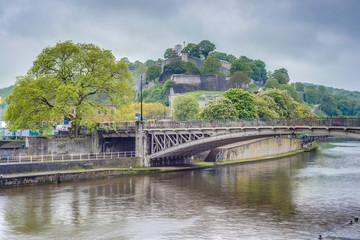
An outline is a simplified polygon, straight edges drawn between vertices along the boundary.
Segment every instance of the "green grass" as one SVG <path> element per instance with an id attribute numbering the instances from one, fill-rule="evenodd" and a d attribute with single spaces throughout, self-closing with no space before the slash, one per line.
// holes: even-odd
<path id="1" fill-rule="evenodd" d="M 198 100 L 205 100 L 205 98 L 200 96 L 200 95 L 207 94 L 223 94 L 223 92 L 219 91 L 211 91 L 199 90 L 197 91 L 184 93 L 184 95 L 189 95 L 194 97 Z"/>

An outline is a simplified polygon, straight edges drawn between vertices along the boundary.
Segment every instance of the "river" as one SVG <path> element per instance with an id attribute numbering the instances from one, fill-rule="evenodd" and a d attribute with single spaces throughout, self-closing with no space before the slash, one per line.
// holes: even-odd
<path id="1" fill-rule="evenodd" d="M 316 153 L 306 153 L 276 160 L 208 169 L 143 176 L 128 176 L 95 180 L 0 189 L 0 239 L 315 239 L 319 235 L 335 227 L 360 214 L 360 142 L 344 142 L 342 143 L 322 143 Z"/>

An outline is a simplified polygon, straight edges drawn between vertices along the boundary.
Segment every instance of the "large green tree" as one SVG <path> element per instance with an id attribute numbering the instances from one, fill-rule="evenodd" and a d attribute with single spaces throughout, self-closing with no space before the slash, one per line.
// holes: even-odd
<path id="1" fill-rule="evenodd" d="M 192 96 L 188 95 L 182 95 L 175 98 L 173 104 L 174 116 L 174 120 L 177 121 L 181 121 L 194 120 L 196 119 L 199 112 L 199 104 L 197 100 Z"/>
<path id="2" fill-rule="evenodd" d="M 255 104 L 255 100 L 254 96 L 242 89 L 229 89 L 224 93 L 224 97 L 225 97 L 231 100 L 231 101 L 234 105 L 238 113 L 238 118 L 248 118 L 246 119 L 252 118 L 256 118 L 258 117 L 256 111 Z"/>
<path id="3" fill-rule="evenodd" d="M 237 71 L 245 72 L 248 76 L 252 75 L 253 73 L 252 69 L 250 67 L 248 62 L 244 59 L 238 59 L 233 61 L 230 67 L 230 75 L 234 74 Z"/>
<path id="4" fill-rule="evenodd" d="M 229 82 L 233 88 L 242 88 L 250 83 L 250 79 L 246 73 L 239 71 L 237 71 L 230 77 Z"/>
<path id="5" fill-rule="evenodd" d="M 200 52 L 204 57 L 206 59 L 211 51 L 214 51 L 216 49 L 215 44 L 214 44 L 207 40 L 202 40 L 198 45 Z"/>
<path id="6" fill-rule="evenodd" d="M 290 79 L 288 73 L 288 72 L 285 68 L 281 68 L 279 69 L 274 71 L 273 75 L 273 79 L 274 78 L 278 80 L 280 84 L 286 84 L 288 83 Z"/>
<path id="7" fill-rule="evenodd" d="M 148 67 L 146 71 L 146 80 L 152 82 L 150 81 L 155 81 L 156 79 L 160 77 L 161 73 L 161 67 L 158 65 L 152 65 Z"/>
<path id="8" fill-rule="evenodd" d="M 91 129 L 99 122 L 105 121 L 110 122 L 117 120 L 119 110 L 130 102 L 134 94 L 131 75 L 125 62 L 116 60 L 111 51 L 102 49 L 92 44 L 83 44 L 67 41 L 58 43 L 54 46 L 45 48 L 36 58 L 33 65 L 25 76 L 18 77 L 13 92 L 5 99 L 9 105 L 4 118 L 9 129 L 14 130 L 28 129 L 33 130 L 49 130 L 54 125 L 66 118 L 71 121 L 76 135 L 79 125 L 86 125 Z M 98 111 L 104 109 L 105 115 L 96 115 Z"/>
<path id="9" fill-rule="evenodd" d="M 202 70 L 201 71 L 203 75 L 219 74 L 220 72 L 221 67 L 221 63 L 219 59 L 213 56 L 209 56 L 204 62 L 204 66 Z"/>
<path id="10" fill-rule="evenodd" d="M 223 119 L 237 119 L 238 117 L 238 113 L 235 107 L 229 98 L 222 98 L 214 100 L 210 101 L 208 105 L 204 108 L 200 114 L 200 118 L 204 120 Z"/>
<path id="11" fill-rule="evenodd" d="M 188 55 L 193 57 L 200 58 L 200 50 L 198 45 L 193 43 L 188 43 L 185 48 L 185 49 L 188 53 Z"/>
<path id="12" fill-rule="evenodd" d="M 167 48 L 164 54 L 164 58 L 167 59 L 171 58 L 176 57 L 178 56 L 177 52 L 172 48 L 168 48 L 168 50 Z"/>

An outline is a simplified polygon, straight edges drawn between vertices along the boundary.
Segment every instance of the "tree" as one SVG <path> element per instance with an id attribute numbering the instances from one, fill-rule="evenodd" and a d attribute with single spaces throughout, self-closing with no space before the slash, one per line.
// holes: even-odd
<path id="1" fill-rule="evenodd" d="M 225 97 L 231 100 L 235 107 L 238 112 L 238 118 L 256 118 L 258 117 L 256 113 L 255 103 L 255 99 L 252 95 L 245 91 L 241 89 L 230 89 L 225 92 L 224 93 L 224 97 Z"/>
<path id="2" fill-rule="evenodd" d="M 289 93 L 293 100 L 294 100 L 299 103 L 303 102 L 302 101 L 301 97 L 299 92 L 296 91 L 295 87 L 291 86 L 293 85 L 283 84 L 279 84 L 278 88 L 281 90 L 285 90 Z"/>
<path id="3" fill-rule="evenodd" d="M 238 113 L 235 107 L 232 103 L 230 99 L 226 98 L 221 98 L 214 100 L 210 101 L 208 105 L 204 108 L 200 114 L 200 118 L 204 120 L 223 119 L 237 119 L 238 117 Z"/>
<path id="4" fill-rule="evenodd" d="M 204 57 L 206 59 L 211 51 L 214 51 L 216 48 L 214 44 L 207 40 L 202 40 L 198 45 L 200 52 Z"/>
<path id="5" fill-rule="evenodd" d="M 163 119 L 168 117 L 170 112 L 170 108 L 163 104 L 158 102 L 153 102 L 155 103 L 143 103 L 143 119 Z M 134 121 L 135 119 L 135 114 L 141 112 L 141 104 L 137 102 L 138 103 L 133 103 L 127 112 L 127 119 L 130 120 Z"/>
<path id="6" fill-rule="evenodd" d="M 53 125 L 63 121 L 64 117 L 70 120 L 76 135 L 79 125 L 87 125 L 91 130 L 100 122 L 112 122 L 116 120 L 121 110 L 128 105 L 133 97 L 134 92 L 131 86 L 133 82 L 125 62 L 116 60 L 111 51 L 102 49 L 92 44 L 75 44 L 70 41 L 58 42 L 55 46 L 45 48 L 36 58 L 33 65 L 25 76 L 18 77 L 13 92 L 5 99 L 9 105 L 4 118 L 10 130 L 22 130 L 26 129 L 44 131 L 50 131 Z M 101 109 L 110 109 L 111 111 L 106 110 L 107 114 L 93 116 Z"/>
<path id="7" fill-rule="evenodd" d="M 186 73 L 192 75 L 200 75 L 200 71 L 199 69 L 193 62 L 189 61 L 187 62 L 183 62 L 183 65 L 186 70 Z"/>
<path id="8" fill-rule="evenodd" d="M 268 89 L 260 94 L 256 97 L 264 99 L 268 104 L 268 107 L 271 112 L 273 112 L 277 113 L 278 117 L 283 118 L 293 118 L 300 117 L 300 113 L 298 108 L 298 104 L 294 101 L 286 90 L 272 89 Z"/>
<path id="9" fill-rule="evenodd" d="M 177 60 L 178 61 L 174 61 L 164 66 L 163 73 L 167 75 L 178 74 L 183 74 L 187 72 L 187 70 L 184 65 L 184 62 Z"/>
<path id="10" fill-rule="evenodd" d="M 296 91 L 303 92 L 304 92 L 304 84 L 300 82 L 295 82 L 295 85 Z"/>
<path id="11" fill-rule="evenodd" d="M 220 72 L 221 67 L 221 63 L 219 59 L 215 57 L 211 56 L 209 56 L 204 62 L 204 66 L 202 70 L 202 74 L 204 75 L 219 74 Z"/>
<path id="12" fill-rule="evenodd" d="M 193 43 L 188 43 L 186 47 L 185 48 L 185 49 L 188 53 L 188 55 L 193 57 L 200 58 L 200 50 L 198 45 Z"/>
<path id="13" fill-rule="evenodd" d="M 236 60 L 236 57 L 234 55 L 230 54 L 228 54 L 221 52 L 214 51 L 209 54 L 209 56 L 213 56 L 219 59 L 220 60 L 227 61 L 231 63 L 235 60 Z"/>
<path id="14" fill-rule="evenodd" d="M 239 71 L 237 71 L 230 77 L 229 82 L 233 88 L 244 88 L 244 86 L 249 84 L 250 83 L 250 79 L 246 73 Z"/>
<path id="15" fill-rule="evenodd" d="M 249 65 L 250 64 L 243 59 L 238 59 L 234 61 L 233 61 L 230 67 L 230 75 L 232 75 L 237 71 L 245 72 L 249 77 L 253 72 Z"/>
<path id="16" fill-rule="evenodd" d="M 199 112 L 199 104 L 197 100 L 192 96 L 188 95 L 180 95 L 174 99 L 173 105 L 174 115 L 174 120 L 177 121 L 181 121 L 194 120 L 196 119 Z"/>
<path id="17" fill-rule="evenodd" d="M 279 88 L 279 84 L 280 85 L 277 79 L 271 78 L 269 80 L 268 78 L 264 86 L 264 89 Z"/>
<path id="18" fill-rule="evenodd" d="M 146 80 L 150 82 L 155 80 L 160 77 L 161 73 L 161 67 L 158 65 L 153 65 L 149 66 L 146 72 Z"/>
<path id="19" fill-rule="evenodd" d="M 171 58 L 176 57 L 178 56 L 176 51 L 174 49 L 170 48 L 166 49 L 166 50 L 164 54 L 164 58 L 167 59 Z"/>
<path id="20" fill-rule="evenodd" d="M 307 103 L 312 104 L 317 104 L 319 99 L 319 95 L 317 91 L 314 89 L 310 88 L 306 88 L 305 91 L 305 98 Z"/>
<path id="21" fill-rule="evenodd" d="M 250 78 L 256 81 L 258 81 L 264 78 L 266 78 L 266 66 L 264 62 L 260 60 L 251 60 L 251 63 L 250 61 L 249 66 L 253 72 L 251 75 L 249 75 Z"/>
<path id="22" fill-rule="evenodd" d="M 273 79 L 274 78 L 278 80 L 280 84 L 287 84 L 289 82 L 290 78 L 289 78 L 287 70 L 285 68 L 281 68 L 279 69 L 274 71 L 273 75 Z"/>

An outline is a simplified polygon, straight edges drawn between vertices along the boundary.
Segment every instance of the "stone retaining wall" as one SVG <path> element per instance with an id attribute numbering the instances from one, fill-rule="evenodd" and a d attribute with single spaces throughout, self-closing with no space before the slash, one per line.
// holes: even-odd
<path id="1" fill-rule="evenodd" d="M 72 181 L 90 179 L 94 179 L 104 177 L 122 175 L 131 173 L 132 172 L 121 170 L 123 171 L 117 170 L 92 170 L 94 171 L 71 172 L 67 173 L 45 174 L 38 174 L 34 175 L 22 176 L 6 177 L 0 178 L 0 187 L 26 185 L 30 185 L 42 183 L 52 183 L 57 182 L 59 183 L 63 181 Z"/>
<path id="2" fill-rule="evenodd" d="M 107 159 L 91 160 L 73 161 L 55 162 L 33 163 L 14 164 L 8 165 L 0 165 L 0 175 L 3 174 L 30 173 L 35 172 L 58 171 L 71 170 L 82 169 L 105 168 L 120 168 L 141 167 L 141 159 L 137 157 L 131 158 Z"/>

